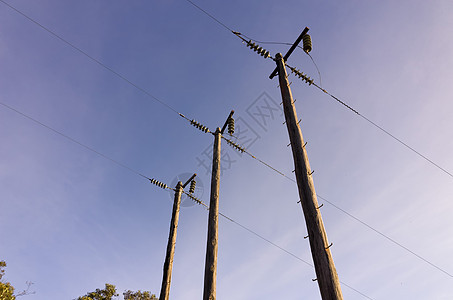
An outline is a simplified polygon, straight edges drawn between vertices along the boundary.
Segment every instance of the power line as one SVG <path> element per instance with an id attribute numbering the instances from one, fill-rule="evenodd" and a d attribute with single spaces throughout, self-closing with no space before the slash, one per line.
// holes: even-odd
<path id="1" fill-rule="evenodd" d="M 359 114 L 361 117 L 374 126 L 389 136 L 415 153 L 424 159 L 444 172 L 453 178 L 453 174 L 442 167 L 412 147 L 382 127 L 361 114 Z"/>
<path id="2" fill-rule="evenodd" d="M 154 184 L 161 188 L 166 189 L 174 190 L 174 189 L 163 183 L 144 175 L 132 168 L 98 151 L 91 147 L 84 144 L 62 132 L 53 128 L 34 118 L 0 101 L 0 105 L 1 105 L 18 114 L 47 129 L 84 148 L 124 168 L 133 173 L 149 180 Z M 313 266 L 307 262 L 281 247 L 260 235 L 254 231 L 239 223 L 224 214 L 218 213 L 228 220 L 234 223 L 259 237 L 269 243 L 277 247 L 296 258 L 311 266 Z M 209 209 L 209 206 L 199 199 L 188 193 L 184 191 L 182 192 L 185 194 L 192 200 L 208 209 Z"/>
<path id="3" fill-rule="evenodd" d="M 298 256 L 268 239 L 255 231 L 236 221 L 231 218 L 220 212 L 219 211 L 219 215 L 243 229 L 254 235 L 260 239 L 264 241 L 286 253 L 296 259 L 313 268 L 314 268 L 314 265 L 310 263 Z M 342 281 L 340 281 L 342 285 L 343 285 L 358 293 L 359 294 L 368 299 L 372 300 L 374 299 L 370 297 L 358 290 L 346 283 Z M 210 207 L 200 200 L 193 197 L 189 194 L 183 191 L 183 192 L 191 198 L 197 203 L 203 205 L 208 211 Z"/>
<path id="4" fill-rule="evenodd" d="M 193 125 L 199 129 L 206 132 L 211 132 L 208 128 L 200 124 L 194 120 L 191 120 L 166 103 L 156 97 L 147 91 L 131 81 L 110 67 L 106 65 L 89 54 L 54 32 L 16 8 L 3 0 L 0 1 L 4 4 L 27 19 L 52 35 L 64 43 L 68 45 L 91 60 L 114 74 L 131 85 L 144 93 L 190 122 Z M 152 183 L 152 179 L 125 165 L 101 153 L 94 149 L 43 123 L 29 116 L 2 102 L 0 104 L 11 110 L 36 123 L 54 132 L 79 145 L 128 170 L 151 181 Z M 230 31 L 232 31 L 230 28 L 203 9 L 191 1 L 190 0 L 186 0 L 225 28 Z M 263 161 L 257 158 L 246 150 L 247 154 L 264 165 L 265 165 L 281 175 L 291 180 L 293 180 L 284 174 Z M 223 215 L 225 217 L 237 224 L 238 223 Z"/>
<path id="5" fill-rule="evenodd" d="M 111 72 L 121 79 L 142 92 L 156 101 L 169 109 L 185 119 L 191 122 L 192 125 L 197 126 L 195 120 L 191 120 L 181 113 L 180 113 L 175 109 L 146 90 L 133 82 L 113 69 L 92 56 L 67 40 L 54 32 L 37 21 L 27 15 L 13 6 L 3 0 L 0 1 L 13 10 L 27 19 L 52 35 L 64 43 L 68 45 L 91 60 L 107 70 Z M 228 30 L 234 33 L 234 31 L 216 18 L 190 0 L 185 0 L 191 4 Z M 267 166 L 283 176 L 288 177 L 284 174 L 247 152 L 248 155 L 257 160 L 261 163 Z M 271 41 L 266 43 L 272 43 Z M 241 34 L 246 37 L 248 36 Z"/>
<path id="6" fill-rule="evenodd" d="M 374 122 L 364 115 L 360 113 L 349 105 L 340 99 L 318 85 L 310 78 L 298 70 L 286 64 L 294 74 L 306 81 L 310 85 L 314 86 L 350 110 L 381 131 L 417 155 L 446 174 L 453 178 L 453 174 L 442 167 L 429 158 L 425 155 L 424 155 L 413 147 L 409 145 L 381 126 Z"/>
<path id="7" fill-rule="evenodd" d="M 312 84 L 322 91 L 330 96 L 338 102 L 345 106 L 371 124 L 375 127 L 401 144 L 428 162 L 442 171 L 446 174 L 453 178 L 453 174 L 418 151 L 401 140 L 391 133 L 375 123 L 365 116 L 361 114 L 356 110 L 351 107 L 337 97 L 331 94 L 321 87 L 323 85 L 320 86 L 312 82 Z M 270 44 L 293 45 L 285 42 L 261 41 L 257 40 L 251 38 L 244 34 L 234 31 L 229 27 L 202 8 L 194 3 L 190 0 L 185 0 L 188 2 L 211 18 L 218 23 L 223 27 L 238 37 L 244 40 L 241 36 L 243 36 L 254 42 L 264 44 Z M 321 81 L 321 76 L 318 68 L 312 57 L 307 53 L 311 59 L 315 66 L 318 72 Z M 296 47 L 303 49 L 299 46 Z"/>
<path id="8" fill-rule="evenodd" d="M 148 180 L 152 183 L 156 180 L 144 175 L 122 163 L 86 145 L 63 133 L 12 107 L 0 101 L 0 105 L 1 105 L 22 116 L 47 129 L 94 153 L 126 169 L 131 172 Z M 360 223 L 402 248 L 439 270 L 451 277 L 453 277 L 451 274 L 427 260 L 388 236 L 356 217 L 350 213 L 321 196 L 316 195 L 321 199 Z M 265 241 L 308 265 L 313 267 L 313 265 L 304 260 L 254 231 L 229 217 L 221 213 L 218 213 L 223 217 L 239 226 Z M 270 165 L 252 155 L 250 152 L 246 151 L 247 154 L 269 168 L 293 182 L 295 181 Z M 207 208 L 209 207 L 198 199 L 184 192 L 186 194 L 193 200 Z M 342 282 L 342 284 L 350 288 L 368 299 L 372 299 L 354 288 Z M 160 188 L 175 190 L 159 182 L 156 183 Z"/>
<path id="9" fill-rule="evenodd" d="M 400 243 L 378 230 L 367 223 L 356 217 L 347 211 L 338 206 L 332 202 L 321 196 L 317 193 L 317 197 L 321 199 L 335 208 L 357 221 L 380 235 L 396 245 L 407 251 L 418 258 L 451 277 L 453 277 L 453 275 L 416 253 Z M 246 151 L 250 156 L 269 168 L 279 174 L 283 176 L 287 179 L 295 183 L 295 180 L 289 177 L 280 171 L 263 161 L 257 158 L 250 153 Z"/>
<path id="10" fill-rule="evenodd" d="M 314 82 L 314 80 L 309 77 L 305 74 L 299 70 L 285 63 L 286 65 L 291 71 L 293 73 L 307 83 L 314 86 L 353 112 L 361 117 L 366 121 L 405 147 L 446 174 L 453 178 L 453 174 L 417 150 L 413 147 L 409 145 L 393 134 L 368 118 L 349 105 Z M 236 32 L 232 32 L 244 41 L 246 40 L 240 35 L 247 37 L 246 35 Z M 319 70 L 316 65 L 311 55 L 309 55 L 316 67 L 321 81 L 321 76 Z M 249 47 L 250 42 L 246 43 Z M 254 45 L 255 47 L 259 47 L 258 45 Z M 264 42 L 267 43 L 274 43 L 272 42 Z M 256 40 L 249 39 L 258 42 Z M 286 44 L 285 42 L 281 44 Z"/>
<path id="11" fill-rule="evenodd" d="M 49 29 L 16 8 L 4 1 L 0 0 L 1 2 L 40 27 L 55 37 L 79 52 L 102 67 L 116 75 L 118 77 L 172 111 L 189 121 L 194 121 L 189 119 L 172 107 L 125 77 L 110 67 L 95 58 Z M 319 86 L 315 84 L 314 85 L 318 88 L 366 120 L 376 127 L 420 156 L 452 177 L 453 175 L 437 164 L 384 129 L 361 114 L 345 103 Z M 151 179 L 119 162 L 106 156 L 99 152 L 40 122 L 20 112 L 4 103 L 0 103 L 2 105 L 45 127 L 64 137 L 97 154 L 132 172 L 149 180 Z M 444 270 L 431 263 L 427 260 L 413 252 L 367 224 L 328 201 L 320 197 L 321 198 L 341 211 L 347 214 L 355 219 L 399 246 L 407 250 L 419 258 L 445 273 L 451 277 L 453 276 Z M 186 0 L 225 28 L 231 32 L 236 33 L 216 18 L 190 0 Z M 257 158 L 250 153 L 246 151 L 245 152 L 256 160 L 273 170 L 277 173 L 294 182 L 295 181 L 265 162 Z M 277 42 L 264 42 L 251 39 L 251 40 L 265 44 L 277 44 L 290 45 L 289 43 Z M 249 37 L 243 34 L 242 34 L 244 37 Z"/>
<path id="12" fill-rule="evenodd" d="M 153 184 L 161 188 L 175 191 L 175 189 L 170 187 L 164 183 L 144 175 L 132 168 L 98 151 L 91 147 L 86 145 L 54 128 L 2 102 L 0 102 L 0 106 L 1 105 L 16 113 L 45 128 L 86 149 L 110 161 L 135 174 L 148 180 Z M 229 217 L 222 213 L 219 213 L 221 216 L 265 241 L 268 243 L 310 266 L 313 267 L 313 265 L 287 250 L 247 227 Z M 199 199 L 188 193 L 184 191 L 182 192 L 188 196 L 188 197 L 197 203 L 203 206 L 207 209 L 210 209 L 206 204 Z M 372 299 L 354 288 L 342 282 L 346 286 L 367 298 Z"/>
<path id="13" fill-rule="evenodd" d="M 209 13 L 205 10 L 190 0 L 185 0 L 195 7 L 201 11 L 213 20 L 229 31 L 234 31 L 222 22 L 220 21 L 211 14 Z"/>
<path id="14" fill-rule="evenodd" d="M 222 216 L 233 223 L 251 233 L 254 235 L 270 244 L 279 249 L 298 260 L 304 263 L 313 268 L 314 268 L 314 265 L 310 263 L 282 247 L 278 245 L 252 230 L 237 222 L 221 213 L 218 214 Z M 365 294 L 356 289 L 349 285 L 341 281 L 340 281 L 342 285 L 343 285 L 358 293 L 364 297 L 368 299 L 374 300 L 371 298 Z"/>
<path id="15" fill-rule="evenodd" d="M 370 225 L 364 221 L 353 215 L 332 202 L 321 196 L 317 194 L 317 198 L 318 197 L 335 208 L 372 230 L 388 240 L 394 244 L 405 250 L 416 257 L 449 276 L 453 278 L 453 275 L 445 270 L 426 259 L 395 240 Z M 292 178 L 286 175 L 282 172 L 275 168 L 269 164 L 253 155 L 252 153 L 234 142 L 223 136 L 221 137 L 228 142 L 226 143 L 237 151 L 248 154 L 248 155 L 273 171 L 278 174 L 295 183 L 296 181 Z M 198 124 L 197 128 L 204 132 L 211 133 L 208 128 L 197 122 L 196 123 Z M 194 122 L 192 119 L 191 124 Z M 345 104 L 348 108 L 347 104 Z"/>
<path id="16" fill-rule="evenodd" d="M 171 106 L 149 92 L 143 88 L 133 82 L 121 74 L 105 64 L 92 56 L 83 50 L 51 30 L 32 18 L 13 6 L 3 0 L 0 1 L 4 4 L 33 23 L 64 43 L 77 51 L 89 59 L 105 69 L 109 71 L 130 85 L 139 90 L 157 102 L 174 112 L 178 114 L 180 113 Z"/>
<path id="17" fill-rule="evenodd" d="M 324 198 L 318 195 L 316 196 L 334 207 L 347 215 L 370 229 L 388 240 L 398 246 L 415 256 L 421 260 L 442 272 L 451 277 L 453 277 L 453 275 L 436 265 L 426 259 L 408 248 L 395 240 L 376 229 L 371 226 L 365 222 L 359 219 L 345 210 Z"/>
<path id="18" fill-rule="evenodd" d="M 75 139 L 59 131 L 24 113 L 10 106 L 5 103 L 0 101 L 0 105 L 1 105 L 18 114 L 47 129 L 59 135 L 80 146 L 98 155 L 131 172 L 148 180 L 153 184 L 163 189 L 167 189 L 175 191 L 175 189 L 170 187 L 167 185 L 153 178 L 144 175 L 138 171 L 114 159 Z"/>
<path id="19" fill-rule="evenodd" d="M 312 84 L 316 87 L 353 112 L 358 115 L 383 132 L 418 155 L 450 176 L 453 177 L 453 175 L 445 169 L 398 138 L 360 113 L 349 105 L 313 82 L 310 78 L 299 71 L 301 76 L 307 82 L 311 85 Z M 414 252 L 371 226 L 365 222 L 359 219 L 321 196 L 317 195 L 318 197 L 362 224 L 371 229 L 396 245 L 404 249 L 418 258 L 451 277 L 453 277 L 453 275 Z M 236 32 L 200 7 L 189 0 L 186 0 L 225 28 L 240 38 L 245 41 L 241 36 L 241 35 L 256 43 L 267 44 L 272 44 L 293 45 L 289 43 L 277 42 L 269 42 L 252 39 L 246 35 Z M 280 171 L 254 156 L 250 152 L 244 151 L 250 156 L 277 173 L 294 182 L 294 179 L 290 178 Z M 309 55 L 316 67 L 321 78 L 319 71 L 311 55 Z M 294 73 L 295 69 L 287 65 Z M 298 47 L 302 49 L 299 45 Z"/>
<path id="20" fill-rule="evenodd" d="M 290 43 L 285 42 L 265 41 L 258 41 L 260 40 L 253 39 L 246 35 L 235 31 L 208 12 L 192 1 L 190 0 L 185 0 L 195 7 L 212 19 L 226 29 L 234 34 L 238 36 L 241 35 L 252 41 L 257 42 L 255 43 L 265 44 L 286 45 L 293 45 Z M 322 87 L 322 81 L 320 72 L 318 67 L 311 55 L 308 52 L 302 51 L 309 56 L 314 65 L 317 70 L 320 79 L 320 83 Z M 297 48 L 303 49 L 302 47 L 298 45 Z"/>
<path id="21" fill-rule="evenodd" d="M 406 143 L 365 116 L 340 99 L 318 85 L 309 77 L 299 70 L 285 63 L 287 67 L 301 79 L 310 85 L 313 85 L 353 112 L 383 132 L 421 157 L 453 178 L 453 174 L 448 171 Z M 344 210 L 324 198 L 317 195 L 317 196 L 341 211 L 387 239 L 415 256 L 425 262 L 449 276 L 453 278 L 453 275 L 419 255 L 376 229 Z M 258 159 L 262 163 L 280 174 L 294 182 L 295 181 L 269 165 Z M 236 32 L 232 32 L 238 36 L 244 41 L 246 41 L 239 35 L 247 36 Z M 265 43 L 285 44 L 287 43 L 269 42 L 260 42 Z M 309 55 L 316 67 L 317 67 L 311 55 Z M 249 39 L 258 43 L 260 41 Z M 255 158 L 254 156 L 249 153 L 248 154 Z M 255 47 L 259 47 L 258 45 L 254 45 Z"/>
<path id="22" fill-rule="evenodd" d="M 245 153 L 260 163 L 264 165 L 269 168 L 275 172 L 292 181 L 295 182 L 294 179 L 291 178 L 269 164 L 253 155 L 249 151 L 242 147 L 238 145 L 232 141 L 222 136 L 222 138 L 226 140 L 228 144 L 234 148 L 235 149 L 240 151 L 241 152 Z"/>
<path id="23" fill-rule="evenodd" d="M 53 132 L 90 151 L 100 156 L 133 173 L 149 180 L 152 179 L 148 177 L 120 162 L 98 151 L 91 147 L 86 145 L 63 133 L 53 128 L 22 112 L 10 106 L 3 102 L 0 102 L 0 106 L 1 105 L 18 114 L 49 130 L 53 131 Z"/>
<path id="24" fill-rule="evenodd" d="M 317 71 L 319 77 L 320 83 L 321 88 L 322 86 L 322 77 L 319 69 L 315 61 L 311 55 L 310 55 L 308 51 L 302 51 L 308 55 L 315 67 Z M 298 45 L 298 49 L 299 48 L 303 50 L 303 48 Z"/>
<path id="25" fill-rule="evenodd" d="M 435 268 L 449 276 L 453 278 L 453 275 L 416 253 L 400 243 L 378 230 L 367 223 L 361 220 L 332 202 L 321 196 L 317 194 L 317 198 L 318 197 L 335 208 L 357 221 L 388 240 L 398 246 Z M 235 144 L 230 140 L 222 136 L 222 138 L 230 142 L 229 145 L 238 150 L 238 146 L 241 150 L 239 151 L 247 153 L 250 156 L 275 172 L 283 176 L 287 179 L 295 183 L 295 180 L 289 177 L 282 172 L 277 169 L 273 167 L 269 164 L 257 158 L 252 154 L 248 151 Z"/>
<path id="26" fill-rule="evenodd" d="M 313 79 L 312 79 L 302 72 L 296 68 L 292 67 L 285 63 L 288 68 L 300 78 L 310 85 L 314 86 L 353 112 L 358 115 L 378 129 L 408 149 L 446 174 L 453 178 L 453 174 L 417 150 L 413 147 L 409 145 L 393 134 L 368 118 L 334 95 L 330 93 L 325 89 L 321 87 L 322 83 L 319 85 L 315 83 Z M 234 34 L 246 42 L 241 36 L 248 37 L 247 36 L 238 32 L 233 31 L 233 35 Z M 321 76 L 318 68 L 312 57 L 307 52 L 315 66 L 318 72 L 321 82 Z M 273 43 L 278 44 L 287 44 L 289 43 L 269 42 L 260 42 L 271 44 Z M 259 43 L 260 41 L 248 38 L 252 41 Z M 254 48 L 250 47 L 250 42 L 247 42 L 247 46 L 255 50 Z M 256 47 L 260 47 L 257 45 L 252 45 Z"/>
<path id="27" fill-rule="evenodd" d="M 321 196 L 317 194 L 317 198 L 318 197 L 335 208 L 339 210 L 355 220 L 359 222 L 380 235 L 384 237 L 389 241 L 400 247 L 425 262 L 449 276 L 453 277 L 452 275 L 443 269 L 424 258 L 416 253 L 395 240 L 386 235 L 360 219 Z M 222 136 L 222 138 L 226 140 L 228 145 L 229 145 L 239 152 L 246 153 L 250 156 L 269 168 L 275 172 L 283 176 L 289 180 L 295 183 L 295 180 L 285 175 L 284 173 L 273 167 L 269 164 L 257 158 L 252 154 L 244 148 L 238 145 L 232 141 Z M 260 238 L 270 243 L 284 251 L 300 260 L 300 258 L 291 253 L 263 237 L 255 232 L 252 231 L 247 228 L 244 228 Z M 369 299 L 371 298 L 350 286 L 340 281 L 344 285 L 350 288 L 360 294 Z M 244 227 L 230 218 L 223 215 L 224 217 L 239 226 Z M 208 128 L 198 123 L 196 124 L 200 125 L 196 127 L 201 127 Z M 199 129 L 205 132 L 210 132 L 209 129 L 205 130 Z M 303 260 L 302 261 L 313 267 L 312 265 Z"/>

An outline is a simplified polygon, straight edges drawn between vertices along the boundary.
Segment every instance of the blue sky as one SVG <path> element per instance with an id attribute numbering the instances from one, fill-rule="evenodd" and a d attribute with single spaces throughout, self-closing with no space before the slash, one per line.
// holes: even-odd
<path id="1" fill-rule="evenodd" d="M 109 283 L 116 284 L 119 291 L 141 289 L 159 293 L 172 204 L 171 195 L 140 176 L 0 105 L 0 259 L 8 261 L 7 278 L 19 291 L 30 280 L 36 293 L 27 299 L 71 299 Z M 451 173 L 452 173 L 453 83 L 452 3 L 448 1 L 265 1 L 195 2 L 231 28 L 260 41 L 293 42 L 305 26 L 309 26 L 313 44 L 312 55 L 320 69 L 323 87 Z M 186 1 L 4 1 L 180 112 L 213 129 L 222 125 L 230 110 L 235 109 L 237 127 L 249 130 L 246 145 L 251 153 L 292 178 L 293 162 L 283 116 L 279 110 L 261 120 L 254 113 L 265 104 L 277 109 L 281 101 L 277 81 L 267 78 L 276 65 L 246 48 L 240 40 Z M 0 101 L 142 174 L 171 184 L 179 174 L 196 173 L 205 190 L 197 190 L 202 200 L 208 202 L 210 178 L 201 162 L 207 163 L 212 137 L 197 130 L 176 114 L 2 3 L 0 7 Z M 318 194 L 448 273 L 453 275 L 453 262 L 448 258 L 453 249 L 452 197 L 453 178 L 383 133 L 315 88 L 291 76 L 292 86 Z M 451 277 L 319 198 L 334 259 L 345 299 L 367 299 L 348 285 L 372 299 L 452 299 Z M 223 143 L 223 172 L 220 190 L 220 211 L 307 262 L 312 261 L 295 184 L 247 156 L 241 156 Z M 229 221 L 220 218 L 217 299 L 320 299 L 313 268 Z M 207 222 L 207 212 L 202 207 L 187 205 L 181 209 L 171 289 L 172 299 L 200 299 L 202 294 Z M 318 72 L 306 54 L 297 49 L 288 62 L 319 82 Z M 273 54 L 287 51 L 287 45 L 261 44 Z"/>

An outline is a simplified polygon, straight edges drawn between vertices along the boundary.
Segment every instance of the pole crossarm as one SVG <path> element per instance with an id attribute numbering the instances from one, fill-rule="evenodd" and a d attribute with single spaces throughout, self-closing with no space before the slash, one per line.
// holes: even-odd
<path id="1" fill-rule="evenodd" d="M 222 134 L 223 134 L 228 124 L 228 122 L 232 117 L 234 113 L 234 109 L 233 111 L 232 109 L 224 124 L 220 132 Z"/>
<path id="2" fill-rule="evenodd" d="M 305 28 L 293 44 L 283 58 L 284 62 L 286 62 L 289 57 L 299 44 L 302 39 L 303 39 L 304 35 L 308 33 L 309 29 L 310 28 L 306 27 Z M 276 75 L 278 71 L 278 67 L 276 67 L 269 77 L 271 80 Z M 277 60 L 277 57 L 276 58 Z"/>
<path id="3" fill-rule="evenodd" d="M 182 183 L 182 187 L 185 188 L 197 175 L 195 172 L 183 185 Z"/>

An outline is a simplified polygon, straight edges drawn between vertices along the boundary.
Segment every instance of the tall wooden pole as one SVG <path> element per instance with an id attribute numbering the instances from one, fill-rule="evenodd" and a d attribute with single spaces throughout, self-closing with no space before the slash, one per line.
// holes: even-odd
<path id="1" fill-rule="evenodd" d="M 213 162 L 212 169 L 211 188 L 209 213 L 207 243 L 205 269 L 204 286 L 203 300 L 216 300 L 216 279 L 217 263 L 218 241 L 218 227 L 219 205 L 220 166 L 221 138 L 221 128 L 216 129 L 213 150 Z"/>
<path id="2" fill-rule="evenodd" d="M 163 269 L 163 277 L 160 295 L 159 298 L 161 300 L 168 300 L 169 296 L 171 280 L 172 269 L 174 256 L 177 230 L 179 220 L 179 216 L 181 197 L 183 189 L 183 185 L 180 180 L 177 184 L 174 199 L 170 230 L 167 247 L 166 256 Z"/>
<path id="3" fill-rule="evenodd" d="M 295 167 L 295 172 L 299 193 L 300 200 L 308 232 L 311 250 L 321 296 L 323 300 L 339 300 L 343 298 L 338 277 L 330 250 L 319 207 L 307 154 L 301 130 L 299 124 L 292 96 L 287 77 L 284 61 L 282 56 L 279 52 L 276 57 L 279 78 L 279 82 L 283 103 L 285 118 L 290 139 Z"/>

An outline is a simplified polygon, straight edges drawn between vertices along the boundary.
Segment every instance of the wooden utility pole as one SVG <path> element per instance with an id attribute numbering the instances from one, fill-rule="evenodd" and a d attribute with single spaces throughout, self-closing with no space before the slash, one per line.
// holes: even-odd
<path id="1" fill-rule="evenodd" d="M 208 230 L 205 268 L 204 287 L 203 300 L 216 300 L 216 279 L 217 263 L 218 241 L 218 227 L 219 205 L 220 166 L 221 140 L 221 129 L 218 127 L 214 135 L 215 136 L 213 150 L 213 157 L 212 172 L 211 187 L 209 211 Z"/>
<path id="2" fill-rule="evenodd" d="M 287 78 L 284 59 L 279 52 L 276 56 L 277 67 L 286 123 L 290 139 L 295 167 L 295 172 L 301 205 L 305 218 L 314 265 L 321 296 L 323 300 L 339 300 L 343 298 L 338 277 L 330 250 L 319 207 L 313 181 L 312 175 L 304 142 L 293 101 L 292 95 Z"/>
<path id="3" fill-rule="evenodd" d="M 204 287 L 203 300 L 216 300 L 216 282 L 217 264 L 218 242 L 218 228 L 219 206 L 220 169 L 221 151 L 221 138 L 234 113 L 233 109 L 229 115 L 222 128 L 223 129 L 217 128 L 214 134 L 213 157 L 210 200 L 209 211 L 207 242 L 205 268 Z"/>
<path id="4" fill-rule="evenodd" d="M 183 194 L 183 189 L 189 182 L 193 180 L 196 175 L 195 173 L 184 185 L 180 180 L 176 185 L 175 192 L 172 214 L 168 241 L 165 260 L 163 270 L 163 277 L 160 295 L 159 298 L 161 300 L 168 300 L 170 290 L 172 269 L 175 249 L 175 247 L 179 217 L 181 198 L 182 192 Z"/>

